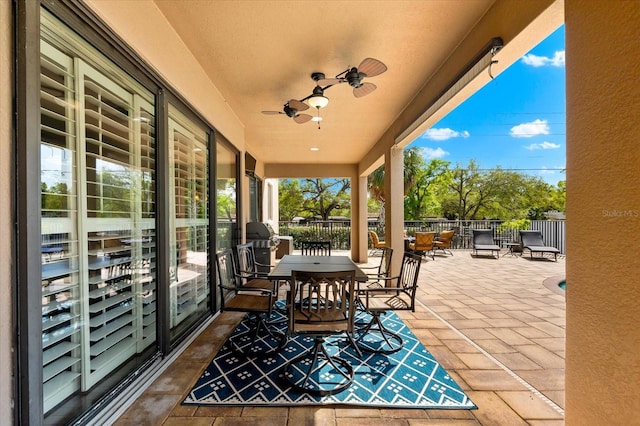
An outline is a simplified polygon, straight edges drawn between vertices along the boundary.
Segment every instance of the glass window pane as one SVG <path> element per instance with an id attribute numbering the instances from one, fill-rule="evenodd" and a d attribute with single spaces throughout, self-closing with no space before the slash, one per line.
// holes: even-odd
<path id="1" fill-rule="evenodd" d="M 170 315 L 171 337 L 173 341 L 210 310 L 209 259 L 208 170 L 208 131 L 190 120 L 170 105 L 169 111 L 170 199 L 174 201 L 170 207 L 170 236 L 171 254 L 170 277 L 170 297 L 171 311 Z"/>
<path id="2" fill-rule="evenodd" d="M 221 250 L 231 248 L 239 242 L 236 234 L 237 230 L 236 216 L 237 208 L 237 166 L 238 156 L 229 148 L 222 141 L 218 141 L 216 145 L 217 152 L 216 155 L 217 162 L 216 167 L 216 183 L 217 213 L 216 217 L 217 225 L 217 250 Z"/>
<path id="3" fill-rule="evenodd" d="M 57 422 L 66 422 L 80 415 L 156 352 L 155 145 L 155 116 L 154 97 L 43 10 L 41 50 L 41 188 L 43 402 L 45 415 Z"/>

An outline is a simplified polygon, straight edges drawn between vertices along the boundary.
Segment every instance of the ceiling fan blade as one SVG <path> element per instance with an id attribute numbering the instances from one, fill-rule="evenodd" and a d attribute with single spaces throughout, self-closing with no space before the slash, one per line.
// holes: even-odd
<path id="1" fill-rule="evenodd" d="M 294 117 L 294 121 L 299 124 L 302 124 L 307 122 L 311 120 L 312 118 L 312 116 L 308 114 L 300 114 Z"/>
<path id="2" fill-rule="evenodd" d="M 328 86 L 337 84 L 343 82 L 343 80 L 338 78 L 326 78 L 324 79 L 318 80 L 317 83 L 320 86 Z"/>
<path id="3" fill-rule="evenodd" d="M 376 59 L 370 58 L 365 58 L 361 63 L 358 68 L 358 72 L 366 74 L 367 77 L 372 77 L 384 73 L 387 69 L 386 65 L 380 61 Z"/>
<path id="4" fill-rule="evenodd" d="M 262 111 L 263 114 L 268 115 L 272 115 L 285 114 L 281 111 Z"/>
<path id="5" fill-rule="evenodd" d="M 309 107 L 308 105 L 300 101 L 293 99 L 291 99 L 288 103 L 289 107 L 294 109 L 298 111 L 304 111 L 308 109 Z"/>
<path id="6" fill-rule="evenodd" d="M 354 88 L 353 93 L 355 97 L 359 98 L 369 94 L 374 91 L 377 87 L 374 83 L 365 82 L 360 86 L 356 88 Z"/>

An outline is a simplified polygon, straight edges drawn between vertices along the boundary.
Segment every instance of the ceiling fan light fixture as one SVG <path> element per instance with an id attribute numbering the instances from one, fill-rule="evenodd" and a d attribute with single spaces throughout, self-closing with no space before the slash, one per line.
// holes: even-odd
<path id="1" fill-rule="evenodd" d="M 327 106 L 329 102 L 328 98 L 322 95 L 312 95 L 307 101 L 307 102 L 310 106 L 318 109 L 323 108 Z"/>
<path id="2" fill-rule="evenodd" d="M 323 95 L 323 90 L 320 86 L 316 86 L 313 90 L 313 93 L 307 100 L 308 105 L 318 109 L 323 108 L 327 106 L 329 102 L 328 98 Z"/>

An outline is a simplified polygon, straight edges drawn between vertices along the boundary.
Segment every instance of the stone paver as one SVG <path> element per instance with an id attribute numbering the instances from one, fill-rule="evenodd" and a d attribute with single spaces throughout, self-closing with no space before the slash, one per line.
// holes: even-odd
<path id="1" fill-rule="evenodd" d="M 133 404 L 115 424 L 120 425 L 306 425 L 351 426 L 378 424 L 395 426 L 444 425 L 517 425 L 558 426 L 563 424 L 564 386 L 564 333 L 565 313 L 564 296 L 545 288 L 542 283 L 546 278 L 564 276 L 565 261 L 562 257 L 556 262 L 531 260 L 519 257 L 474 258 L 469 251 L 455 250 L 454 256 L 440 255 L 422 264 L 416 311 L 398 313 L 420 340 L 478 406 L 478 410 L 421 410 L 344 407 L 206 407 L 184 406 L 180 403 L 241 317 L 236 314 L 222 313 Z M 377 262 L 377 258 L 370 258 L 371 263 Z"/>

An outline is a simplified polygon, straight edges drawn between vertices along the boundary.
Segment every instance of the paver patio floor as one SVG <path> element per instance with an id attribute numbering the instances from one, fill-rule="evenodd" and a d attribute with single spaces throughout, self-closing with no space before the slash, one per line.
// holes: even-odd
<path id="1" fill-rule="evenodd" d="M 565 277 L 565 257 L 560 257 L 557 262 L 508 256 L 497 259 L 486 257 L 473 257 L 471 251 L 455 250 L 453 256 L 437 254 L 435 260 L 428 259 L 421 267 L 416 313 L 398 312 L 414 333 L 478 406 L 477 410 L 373 409 L 369 408 L 321 407 L 210 407 L 181 406 L 180 403 L 240 319 L 238 314 L 222 313 L 133 404 L 115 424 L 121 425 L 325 425 L 348 426 L 380 424 L 397 426 L 440 425 L 562 425 L 564 416 L 565 299 L 561 292 L 552 290 L 543 285 L 545 279 Z"/>

